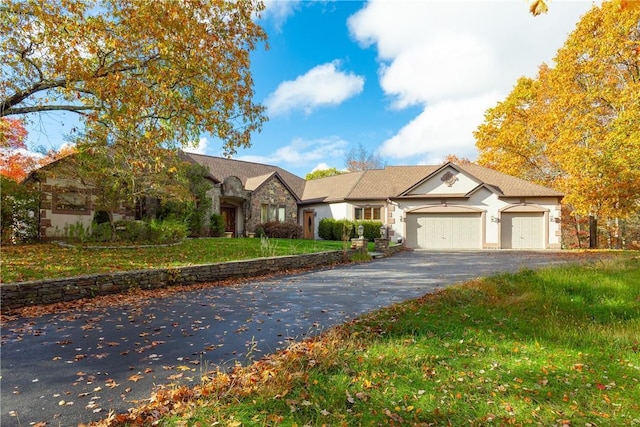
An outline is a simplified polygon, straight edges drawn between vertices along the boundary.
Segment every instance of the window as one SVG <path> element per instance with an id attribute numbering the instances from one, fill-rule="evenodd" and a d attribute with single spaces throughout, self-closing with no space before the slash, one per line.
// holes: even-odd
<path id="1" fill-rule="evenodd" d="M 53 202 L 52 211 L 55 213 L 73 213 L 90 215 L 90 200 L 88 195 L 76 189 L 69 189 L 71 190 L 57 192 L 53 194 Z"/>
<path id="2" fill-rule="evenodd" d="M 284 206 L 261 204 L 261 221 L 262 223 L 274 221 L 281 222 L 286 222 L 286 207 Z"/>
<path id="3" fill-rule="evenodd" d="M 381 220 L 381 207 L 355 207 L 355 220 Z"/>
<path id="4" fill-rule="evenodd" d="M 281 222 L 285 222 L 286 218 L 286 210 L 284 206 L 280 206 L 278 209 L 278 212 L 277 221 Z"/>

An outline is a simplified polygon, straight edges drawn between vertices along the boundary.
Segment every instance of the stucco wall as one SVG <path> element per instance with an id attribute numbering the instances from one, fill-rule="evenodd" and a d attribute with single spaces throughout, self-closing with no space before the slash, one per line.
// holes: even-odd
<path id="1" fill-rule="evenodd" d="M 62 238 L 66 237 L 66 231 L 70 226 L 75 225 L 82 224 L 85 229 L 90 229 L 94 216 L 94 209 L 93 202 L 94 196 L 90 188 L 81 186 L 78 181 L 64 178 L 46 176 L 39 185 L 41 196 L 39 215 L 40 229 L 40 239 L 47 240 Z M 86 197 L 86 210 L 82 211 L 61 211 L 55 208 L 56 199 L 61 194 L 69 193 L 74 191 L 81 193 Z M 127 216 L 123 210 L 122 212 L 114 212 L 114 220 L 127 219 L 132 219 L 132 216 Z"/>

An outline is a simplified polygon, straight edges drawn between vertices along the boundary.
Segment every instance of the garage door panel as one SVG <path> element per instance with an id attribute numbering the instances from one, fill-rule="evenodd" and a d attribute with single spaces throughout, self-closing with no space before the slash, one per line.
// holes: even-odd
<path id="1" fill-rule="evenodd" d="M 480 220 L 481 216 L 478 212 L 470 214 L 407 214 L 407 246 L 412 248 L 433 249 L 477 249 L 481 248 L 481 224 Z"/>
<path id="2" fill-rule="evenodd" d="M 503 213 L 501 221 L 501 247 L 507 249 L 544 249 L 544 213 Z"/>

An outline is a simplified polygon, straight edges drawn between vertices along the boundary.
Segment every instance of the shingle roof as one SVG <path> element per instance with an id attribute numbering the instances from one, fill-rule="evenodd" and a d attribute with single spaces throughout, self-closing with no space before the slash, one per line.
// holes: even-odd
<path id="1" fill-rule="evenodd" d="M 318 200 L 327 202 L 343 200 L 348 196 L 352 189 L 359 181 L 365 172 L 353 172 L 307 181 L 306 183 L 302 199 L 305 201 L 316 201 Z"/>
<path id="2" fill-rule="evenodd" d="M 387 199 L 401 196 L 406 191 L 428 178 L 432 174 L 444 167 L 443 165 L 426 165 L 424 166 L 390 166 L 383 169 L 376 169 L 350 173 L 308 181 L 302 198 L 303 202 L 316 201 L 323 201 L 327 202 L 345 200 Z M 542 186 L 474 164 L 451 165 L 472 176 L 489 188 L 493 188 L 500 197 L 533 197 L 537 196 L 554 197 L 561 197 L 562 194 L 550 188 Z M 450 197 L 461 197 L 459 193 Z M 438 197 L 448 196 L 442 194 Z"/>
<path id="3" fill-rule="evenodd" d="M 473 176 L 487 184 L 497 188 L 506 197 L 520 197 L 529 196 L 527 197 L 541 196 L 562 197 L 563 194 L 551 188 L 535 184 L 525 180 L 498 172 L 497 171 L 474 164 L 456 165 L 456 166 Z"/>
<path id="4" fill-rule="evenodd" d="M 200 164 L 208 168 L 213 178 L 221 182 L 228 176 L 235 176 L 240 179 L 245 188 L 250 189 L 247 185 L 257 188 L 261 183 L 275 172 L 286 184 L 295 194 L 299 198 L 301 198 L 305 187 L 305 180 L 279 167 L 275 166 L 244 161 L 204 155 L 192 153 L 184 153 L 190 158 Z"/>
<path id="5" fill-rule="evenodd" d="M 184 153 L 188 158 L 208 168 L 212 177 L 221 183 L 227 176 L 235 176 L 239 178 L 247 190 L 254 190 L 276 173 L 302 202 L 333 202 L 347 200 L 385 199 L 399 197 L 408 190 L 427 179 L 447 165 L 390 166 L 383 168 L 349 173 L 307 181 L 281 168 L 276 166 L 190 153 Z M 494 190 L 500 197 L 562 197 L 562 194 L 550 188 L 539 185 L 474 164 L 449 164 L 453 167 L 474 177 L 488 188 Z"/>

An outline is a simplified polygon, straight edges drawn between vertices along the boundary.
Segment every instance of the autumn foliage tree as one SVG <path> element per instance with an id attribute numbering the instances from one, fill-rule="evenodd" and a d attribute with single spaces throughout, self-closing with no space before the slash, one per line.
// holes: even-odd
<path id="1" fill-rule="evenodd" d="M 265 33 L 253 20 L 264 7 L 260 0 L 232 1 L 67 0 L 61 1 L 5 0 L 0 8 L 0 117 L 22 117 L 32 119 L 43 112 L 60 111 L 77 115 L 84 126 L 73 135 L 77 154 L 71 160 L 83 182 L 92 183 L 98 194 L 96 203 L 112 211 L 123 203 L 130 205 L 143 198 L 176 195 L 181 181 L 176 173 L 175 149 L 190 145 L 206 132 L 218 138 L 226 155 L 232 155 L 237 148 L 250 146 L 252 133 L 260 130 L 265 120 L 263 107 L 253 102 L 253 82 L 250 70 L 250 52 L 266 39 Z"/>
<path id="2" fill-rule="evenodd" d="M 266 35 L 251 18 L 264 7 L 260 1 L 231 2 L 208 0 L 203 1 L 91 0 L 41 1 L 5 0 L 0 8 L 0 48 L 2 67 L 0 71 L 0 116 L 23 115 L 47 111 L 68 111 L 78 114 L 89 131 L 84 134 L 91 136 L 96 132 L 106 135 L 107 142 L 127 144 L 132 140 L 143 140 L 158 146 L 188 145 L 197 140 L 202 132 L 207 132 L 223 140 L 225 152 L 231 155 L 237 147 L 249 146 L 252 132 L 259 129 L 264 120 L 262 107 L 253 103 L 253 83 L 249 67 L 249 53 Z"/>
<path id="3" fill-rule="evenodd" d="M 26 177 L 29 172 L 38 165 L 39 159 L 28 153 L 25 141 L 27 132 L 21 120 L 13 118 L 0 118 L 0 174 L 13 180 L 19 182 Z"/>
<path id="4" fill-rule="evenodd" d="M 640 207 L 640 48 L 640 9 L 633 8 L 621 13 L 614 3 L 604 2 L 601 7 L 595 6 L 583 17 L 555 57 L 556 67 L 541 66 L 535 78 L 521 78 L 507 98 L 486 112 L 485 121 L 475 133 L 480 163 L 504 172 L 551 186 L 565 193 L 564 201 L 575 217 L 592 216 L 608 227 L 614 236 L 619 236 L 619 221 L 636 215 Z"/>

